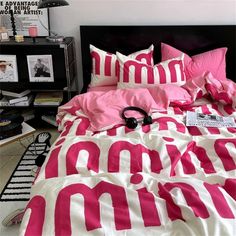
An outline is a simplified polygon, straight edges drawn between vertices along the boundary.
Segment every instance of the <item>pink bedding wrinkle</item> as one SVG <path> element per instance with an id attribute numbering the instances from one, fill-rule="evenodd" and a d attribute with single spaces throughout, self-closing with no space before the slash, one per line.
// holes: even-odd
<path id="1" fill-rule="evenodd" d="M 156 93 L 154 98 L 153 97 L 147 89 L 124 89 L 126 90 L 117 89 L 117 90 L 106 92 L 91 92 L 78 96 L 78 102 L 84 113 L 88 116 L 91 123 L 91 131 L 99 131 L 110 128 L 115 125 L 124 123 L 120 115 L 123 109 L 128 106 L 138 106 L 144 110 L 148 113 L 155 111 L 163 111 L 167 109 L 167 104 L 162 102 L 162 103 L 155 102 L 155 97 L 159 97 Z"/>
<path id="2" fill-rule="evenodd" d="M 206 88 L 214 99 L 224 104 L 230 104 L 234 107 L 236 107 L 236 84 L 230 80 L 219 81 L 212 76 L 211 73 L 208 73 L 206 77 Z"/>

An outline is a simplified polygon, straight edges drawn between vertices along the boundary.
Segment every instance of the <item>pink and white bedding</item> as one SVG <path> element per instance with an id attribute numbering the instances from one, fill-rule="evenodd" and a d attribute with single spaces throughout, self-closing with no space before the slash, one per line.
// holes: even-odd
<path id="1" fill-rule="evenodd" d="M 190 81 L 183 87 L 177 89 L 174 97 L 168 87 L 157 86 L 153 88 L 131 89 L 124 90 L 122 96 L 123 100 L 114 100 L 114 94 L 119 98 L 121 90 L 111 90 L 112 98 L 105 92 L 91 92 L 77 96 L 59 109 L 58 119 L 61 132 L 60 136 L 53 146 L 32 188 L 31 199 L 26 209 L 19 235 L 65 235 L 96 235 L 119 236 L 146 235 L 151 236 L 166 235 L 212 235 L 216 236 L 235 235 L 236 225 L 236 128 L 220 128 L 186 127 L 185 120 L 187 110 L 219 115 L 236 117 L 236 84 L 227 80 L 219 81 L 208 74 Z M 119 114 L 122 105 L 130 102 L 137 106 L 145 104 L 143 108 L 153 116 L 153 124 L 144 126 L 139 125 L 135 130 L 129 129 L 122 124 Z M 108 129 L 96 130 L 96 122 L 107 115 L 114 116 L 115 120 Z M 107 98 L 91 105 L 96 96 L 101 98 L 102 94 Z M 131 93 L 137 96 L 135 100 L 129 101 Z M 108 110 L 108 100 L 113 111 Z M 164 96 L 158 97 L 159 92 Z"/>

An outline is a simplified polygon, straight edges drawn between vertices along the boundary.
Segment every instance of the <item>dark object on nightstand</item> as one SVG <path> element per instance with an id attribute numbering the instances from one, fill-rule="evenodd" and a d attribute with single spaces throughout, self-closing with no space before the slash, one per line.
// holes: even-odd
<path id="1" fill-rule="evenodd" d="M 70 4 L 67 1 L 63 0 L 40 0 L 38 4 L 38 9 L 49 8 L 62 6 L 66 6 Z M 46 38 L 49 42 L 63 42 L 64 40 L 64 36 L 60 36 L 48 29 L 47 29 L 50 34 L 50 36 Z"/>
<path id="2" fill-rule="evenodd" d="M 63 0 L 40 0 L 38 5 L 38 9 L 47 8 L 54 7 L 65 6 L 70 4 L 67 1 Z"/>
<path id="3" fill-rule="evenodd" d="M 16 34 L 17 35 L 15 23 L 15 20 L 13 10 L 11 10 L 9 11 L 10 15 L 11 22 L 12 28 L 13 36 L 14 38 Z"/>
<path id="4" fill-rule="evenodd" d="M 21 114 L 14 111 L 10 111 L 12 112 L 8 112 L 1 114 L 0 115 L 0 140 L 14 136 L 22 133 L 22 123 L 24 120 L 24 119 L 21 115 Z"/>

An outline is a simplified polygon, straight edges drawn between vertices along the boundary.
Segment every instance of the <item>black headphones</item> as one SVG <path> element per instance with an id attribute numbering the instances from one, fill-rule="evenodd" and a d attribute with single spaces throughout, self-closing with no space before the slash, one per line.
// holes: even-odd
<path id="1" fill-rule="evenodd" d="M 127 127 L 131 129 L 135 129 L 137 127 L 138 123 L 137 119 L 133 117 L 128 118 L 125 116 L 125 112 L 129 110 L 137 111 L 142 114 L 144 115 L 143 124 L 144 125 L 152 124 L 152 117 L 147 114 L 147 112 L 142 109 L 138 107 L 133 106 L 129 106 L 129 107 L 124 108 L 121 115 L 122 117 L 125 121 Z"/>

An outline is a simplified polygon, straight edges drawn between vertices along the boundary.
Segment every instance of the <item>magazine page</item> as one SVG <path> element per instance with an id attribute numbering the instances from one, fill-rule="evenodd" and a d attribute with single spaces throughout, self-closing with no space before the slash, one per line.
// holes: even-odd
<path id="1" fill-rule="evenodd" d="M 186 121 L 186 125 L 189 126 L 193 126 L 212 127 L 236 127 L 236 123 L 233 117 L 227 117 L 219 116 L 211 114 L 196 113 L 196 112 L 187 111 Z"/>

